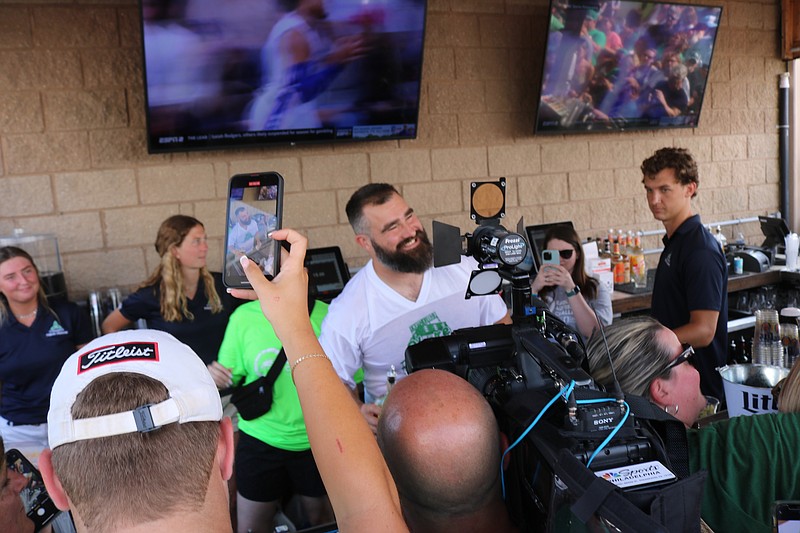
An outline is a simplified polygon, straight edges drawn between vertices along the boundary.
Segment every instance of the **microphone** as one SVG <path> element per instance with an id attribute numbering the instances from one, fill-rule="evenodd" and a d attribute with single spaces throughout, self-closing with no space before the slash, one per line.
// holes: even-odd
<path id="1" fill-rule="evenodd" d="M 594 313 L 597 324 L 602 337 L 608 360 L 610 367 L 613 380 L 613 394 L 624 413 L 624 399 L 625 397 L 617 378 L 613 362 L 604 329 L 604 327 L 592 302 L 587 302 Z"/>

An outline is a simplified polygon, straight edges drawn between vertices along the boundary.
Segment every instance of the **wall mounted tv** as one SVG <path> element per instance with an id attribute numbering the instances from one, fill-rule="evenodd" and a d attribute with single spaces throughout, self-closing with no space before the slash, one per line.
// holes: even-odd
<path id="1" fill-rule="evenodd" d="M 599 132 L 630 130 L 691 127 L 697 127 L 706 90 L 708 76 L 722 12 L 721 7 L 643 1 L 551 0 L 549 24 L 539 103 L 535 129 L 537 133 Z"/>
<path id="2" fill-rule="evenodd" d="M 382 0 L 375 2 L 352 0 L 141 0 L 148 144 L 150 153 L 238 147 L 276 143 L 290 144 L 313 141 L 408 139 L 416 137 L 426 9 L 426 0 Z"/>

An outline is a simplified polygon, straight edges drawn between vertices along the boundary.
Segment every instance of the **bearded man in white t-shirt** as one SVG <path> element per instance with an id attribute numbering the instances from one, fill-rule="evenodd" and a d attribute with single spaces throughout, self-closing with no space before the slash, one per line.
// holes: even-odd
<path id="1" fill-rule="evenodd" d="M 424 339 L 448 335 L 456 329 L 511 322 L 507 308 L 500 295 L 464 299 L 471 272 L 478 267 L 472 258 L 462 257 L 461 263 L 433 269 L 433 247 L 418 217 L 392 185 L 379 183 L 364 186 L 353 194 L 346 207 L 346 213 L 356 235 L 356 242 L 369 254 L 370 260 L 346 285 L 342 294 L 333 301 L 322 327 L 320 341 L 343 382 L 350 387 L 361 407 L 361 412 L 375 432 L 381 408 L 373 402 L 385 395 L 387 373 L 393 365 L 399 379 L 405 376 L 404 357 L 406 348 Z M 352 375 L 360 368 L 364 369 L 365 404 L 358 400 Z"/>

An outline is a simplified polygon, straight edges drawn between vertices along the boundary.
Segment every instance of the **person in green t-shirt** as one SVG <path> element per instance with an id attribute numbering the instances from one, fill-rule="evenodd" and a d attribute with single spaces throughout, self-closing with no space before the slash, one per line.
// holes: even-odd
<path id="1" fill-rule="evenodd" d="M 235 472 L 237 487 L 237 518 L 239 531 L 273 532 L 273 521 L 287 488 L 292 487 L 299 497 L 311 526 L 331 522 L 333 515 L 327 495 L 312 455 L 297 391 L 293 382 L 289 364 L 285 364 L 273 386 L 273 402 L 270 410 L 260 417 L 250 420 L 239 419 L 239 438 L 236 450 Z M 245 385 L 267 374 L 281 349 L 281 343 L 263 313 L 257 301 L 242 304 L 230 318 L 219 353 L 218 362 L 231 370 L 233 383 Z M 310 321 L 317 336 L 328 308 L 327 304 L 316 300 L 310 314 Z"/>
<path id="2" fill-rule="evenodd" d="M 776 500 L 800 500 L 800 462 L 795 458 L 800 446 L 800 413 L 776 413 L 737 417 L 713 423 L 699 429 L 687 429 L 690 472 L 707 471 L 701 510 L 702 519 L 716 532 L 772 532 L 772 506 Z M 612 382 L 608 353 L 613 361 L 617 378 L 624 393 L 646 397 L 689 427 L 695 423 L 707 401 L 700 391 L 698 371 L 691 365 L 693 351 L 690 346 L 682 345 L 674 333 L 650 317 L 640 316 L 617 321 L 605 330 L 608 351 L 601 335 L 595 333 L 586 348 L 592 376 L 600 384 L 611 390 Z"/>

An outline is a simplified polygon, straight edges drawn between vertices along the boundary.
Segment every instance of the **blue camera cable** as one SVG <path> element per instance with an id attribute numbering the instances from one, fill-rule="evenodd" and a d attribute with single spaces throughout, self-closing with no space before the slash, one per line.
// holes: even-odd
<path id="1" fill-rule="evenodd" d="M 522 441 L 554 403 L 561 397 L 566 400 L 572 392 L 576 383 L 572 381 L 554 396 L 544 407 L 532 422 L 522 433 L 502 454 L 500 464 L 500 469 L 502 496 L 505 501 L 506 496 L 503 464 L 507 454 Z M 630 412 L 630 408 L 626 401 L 622 403 L 625 405 L 625 413 L 620 421 L 616 426 L 602 442 L 589 458 L 586 467 L 590 466 L 595 457 L 603 450 L 619 431 L 626 421 Z M 578 400 L 577 404 L 587 404 L 611 402 L 617 401 L 611 398 L 603 398 L 597 399 Z"/>

